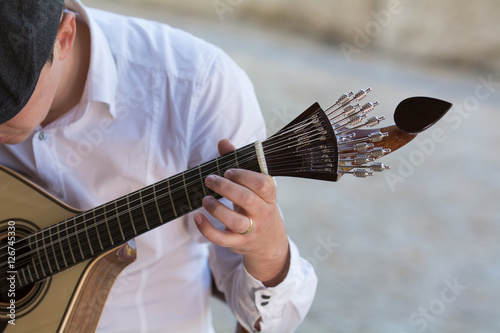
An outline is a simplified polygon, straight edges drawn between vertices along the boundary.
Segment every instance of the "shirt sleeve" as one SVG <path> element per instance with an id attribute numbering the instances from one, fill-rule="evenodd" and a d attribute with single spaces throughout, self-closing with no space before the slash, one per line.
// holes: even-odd
<path id="1" fill-rule="evenodd" d="M 317 284 L 317 278 L 311 264 L 301 257 L 295 244 L 289 239 L 291 257 L 289 271 L 285 279 L 275 287 L 266 288 L 262 283 L 251 276 L 245 269 L 241 261 L 241 256 L 231 253 L 227 249 L 216 246 L 212 246 L 210 253 L 210 264 L 217 287 L 225 294 L 226 300 L 241 325 L 249 331 L 254 332 L 254 324 L 261 318 L 260 328 L 262 332 L 293 332 L 304 319 L 312 303 Z"/>
<path id="2" fill-rule="evenodd" d="M 235 253 L 228 249 L 213 245 L 210 250 L 209 263 L 216 285 L 225 295 L 226 301 L 242 326 L 249 331 L 255 331 L 254 324 L 261 318 L 261 332 L 291 332 L 302 322 L 312 303 L 317 285 L 317 279 L 313 267 L 301 257 L 295 244 L 289 239 L 291 257 L 289 271 L 285 279 L 276 287 L 266 288 L 262 283 L 251 276 L 243 267 L 241 255 Z M 265 125 L 252 84 L 246 74 L 223 52 L 219 52 L 214 59 L 213 64 L 207 72 L 206 81 L 200 85 L 200 93 L 196 105 L 196 115 L 192 121 L 191 153 L 190 164 L 194 166 L 202 162 L 217 156 L 216 144 L 220 139 L 229 138 L 237 148 L 265 137 Z M 225 205 L 231 205 L 224 198 Z M 198 237 L 203 237 L 198 231 Z"/>

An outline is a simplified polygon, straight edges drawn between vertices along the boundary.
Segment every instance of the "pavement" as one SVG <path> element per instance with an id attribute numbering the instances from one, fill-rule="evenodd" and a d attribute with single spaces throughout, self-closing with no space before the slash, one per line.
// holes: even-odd
<path id="1" fill-rule="evenodd" d="M 373 114 L 387 116 L 383 125 L 391 125 L 393 110 L 400 101 L 410 96 L 430 96 L 451 102 L 455 105 L 446 117 L 405 147 L 381 160 L 393 168 L 368 179 L 359 179 L 345 176 L 337 183 L 278 177 L 278 197 L 290 236 L 298 245 L 303 256 L 313 264 L 320 278 L 315 301 L 307 317 L 297 332 L 383 332 L 387 333 L 440 332 L 498 332 L 500 328 L 499 306 L 500 302 L 500 248 L 498 239 L 500 234 L 500 178 L 498 174 L 500 133 L 496 127 L 500 122 L 500 73 L 464 67 L 458 64 L 418 63 L 411 59 L 398 59 L 365 49 L 351 58 L 346 57 L 336 45 L 328 45 L 308 37 L 255 25 L 249 21 L 220 20 L 215 13 L 212 19 L 191 16 L 152 6 L 140 6 L 124 1 L 120 3 L 91 0 L 88 5 L 165 22 L 190 32 L 221 47 L 245 70 L 253 81 L 270 135 L 316 101 L 326 108 L 342 93 L 372 87 L 366 101 L 380 101 Z M 234 332 L 234 319 L 225 306 L 213 301 L 216 332 Z"/>

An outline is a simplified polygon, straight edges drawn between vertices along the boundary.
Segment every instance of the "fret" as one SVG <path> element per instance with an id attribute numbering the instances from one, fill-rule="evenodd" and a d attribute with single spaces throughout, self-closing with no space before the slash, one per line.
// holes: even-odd
<path id="1" fill-rule="evenodd" d="M 34 259 L 33 257 L 31 258 L 33 265 L 33 269 L 34 267 L 35 274 L 37 278 L 38 281 L 40 278 L 38 272 L 38 270 L 36 268 L 36 264 Z"/>
<path id="2" fill-rule="evenodd" d="M 223 174 L 219 174 L 219 176 L 224 177 L 224 174 L 228 169 L 235 168 L 236 164 L 235 163 L 234 154 L 226 154 L 228 155 L 224 155 L 218 158 L 218 167 L 220 168 L 220 172 Z"/>
<path id="3" fill-rule="evenodd" d="M 198 169 L 200 177 L 200 181 L 204 196 L 206 197 L 207 195 L 205 187 L 205 183 L 204 181 L 205 177 L 203 177 L 201 168 L 201 164 L 199 167 L 198 165 Z"/>
<path id="4" fill-rule="evenodd" d="M 67 262 L 66 258 L 62 244 L 63 238 L 61 235 L 60 228 L 60 224 L 57 224 L 57 234 L 59 237 L 58 241 L 60 248 L 64 264 L 67 268 L 69 266 Z"/>
<path id="5" fill-rule="evenodd" d="M 104 214 L 105 219 L 108 231 L 110 234 L 112 239 L 112 243 L 113 247 L 116 243 L 120 244 L 126 240 L 125 239 L 117 213 L 115 208 L 116 206 L 115 201 L 107 204 L 103 206 Z"/>
<path id="6" fill-rule="evenodd" d="M 34 233 L 33 236 L 29 237 L 29 243 L 30 251 L 34 251 L 37 253 L 39 260 L 41 266 L 41 258 L 38 251 L 37 237 L 37 233 Z M 33 256 L 31 256 L 31 257 L 35 271 L 36 277 L 37 275 L 37 280 L 40 279 L 36 266 L 35 260 Z M 35 238 L 35 242 L 34 247 L 31 241 L 33 237 Z M 43 271 L 43 266 L 42 269 Z M 45 275 L 44 273 L 43 275 Z"/>
<path id="7" fill-rule="evenodd" d="M 141 234 L 149 230 L 149 226 L 147 224 L 145 220 L 145 214 L 143 210 L 141 197 L 140 192 L 134 192 L 129 196 L 129 200 L 131 205 L 130 208 L 131 218 L 139 234 Z"/>
<path id="8" fill-rule="evenodd" d="M 234 156 L 236 167 L 237 168 L 239 168 L 238 157 L 238 150 L 235 150 L 234 152 Z"/>
<path id="9" fill-rule="evenodd" d="M 202 199 L 206 196 L 203 184 L 203 178 L 200 178 L 200 174 L 201 168 L 193 168 L 183 173 L 184 177 L 188 180 L 185 184 L 185 193 L 189 200 L 190 204 L 190 210 L 196 209 L 202 206 Z"/>
<path id="10" fill-rule="evenodd" d="M 189 194 L 187 188 L 185 177 L 185 173 L 182 173 L 182 178 L 184 186 L 184 188 L 188 205 L 191 211 L 193 209 L 191 203 Z"/>
<path id="11" fill-rule="evenodd" d="M 37 238 L 38 232 L 36 232 L 29 237 L 28 237 L 30 252 L 32 254 L 34 250 L 36 254 L 36 256 L 40 265 L 40 269 L 42 270 L 42 277 L 46 276 L 45 275 L 43 271 L 43 269 L 41 261 L 41 257 L 38 250 L 38 243 Z M 40 279 L 40 275 L 37 269 L 36 264 L 36 259 L 34 255 L 30 255 L 30 256 L 37 279 L 38 280 Z M 34 243 L 32 242 L 34 237 Z"/>
<path id="12" fill-rule="evenodd" d="M 77 242 L 80 248 L 82 253 L 86 254 L 87 257 L 91 257 L 95 254 L 93 246 L 91 240 L 96 238 L 93 235 L 94 229 L 92 226 L 93 221 L 91 212 L 87 212 L 82 214 L 75 216 L 75 229 L 78 230 L 75 235 L 78 241 Z"/>
<path id="13" fill-rule="evenodd" d="M 175 208 L 174 212 L 177 216 L 181 216 L 193 210 L 192 207 L 189 196 L 189 192 L 187 190 L 185 178 L 184 173 L 169 178 L 169 185 L 175 184 L 176 186 L 170 192 Z"/>
<path id="14" fill-rule="evenodd" d="M 30 266 L 28 265 L 25 267 L 27 268 L 30 279 L 30 282 L 34 282 L 34 281 L 33 277 L 31 273 Z"/>
<path id="15" fill-rule="evenodd" d="M 109 237 L 110 241 L 111 241 L 111 245 L 114 246 L 114 240 L 111 232 L 110 229 L 107 216 L 106 215 L 105 207 L 101 210 L 103 210 L 104 218 L 104 220 Z M 97 221 L 96 222 L 97 224 Z"/>
<path id="16" fill-rule="evenodd" d="M 21 286 L 25 285 L 27 281 L 25 282 L 23 282 L 21 276 L 19 275 L 19 271 L 21 270 L 16 270 L 18 271 L 12 272 L 16 275 L 16 279 L 15 282 L 17 286 Z"/>
<path id="17" fill-rule="evenodd" d="M 24 266 L 20 271 L 22 272 L 24 280 L 25 280 L 27 285 L 29 282 L 26 275 L 24 271 Z"/>
<path id="18" fill-rule="evenodd" d="M 47 265 L 49 270 L 52 275 L 53 273 L 53 272 L 49 259 L 48 251 L 46 246 L 45 243 L 45 238 L 44 234 L 45 230 L 42 230 L 41 235 L 42 247 L 40 248 L 44 251 L 45 257 L 47 260 Z M 42 269 L 43 271 L 43 267 L 42 265 Z"/>
<path id="19" fill-rule="evenodd" d="M 162 221 L 161 212 L 158 205 L 156 198 L 156 193 L 153 186 L 149 186 L 141 190 L 141 195 L 143 199 L 143 203 L 142 206 L 145 217 L 148 223 L 148 226 L 152 229 L 161 225 L 162 225 Z"/>
<path id="20" fill-rule="evenodd" d="M 144 208 L 144 204 L 142 196 L 142 191 L 139 191 L 139 196 L 141 204 L 140 204 L 144 219 L 144 220 L 147 230 L 150 230 L 150 226 L 149 225 L 147 216 Z"/>
<path id="21" fill-rule="evenodd" d="M 163 226 L 164 223 L 161 211 L 160 212 L 159 201 L 157 195 L 156 184 L 153 184 L 153 190 L 154 200 L 156 208 L 160 221 L 160 222 Z"/>
<path id="22" fill-rule="evenodd" d="M 115 200 L 114 203 L 114 209 L 116 213 L 116 217 L 117 223 L 119 227 L 120 232 L 123 240 L 125 241 L 126 239 L 121 222 L 120 215 L 118 208 L 118 203 L 117 205 L 118 200 Z"/>
<path id="23" fill-rule="evenodd" d="M 219 161 L 219 157 L 217 157 L 216 159 L 215 157 L 215 161 L 217 170 L 217 175 L 221 176 L 220 172 Z"/>
<path id="24" fill-rule="evenodd" d="M 78 247 L 81 255 L 81 259 L 85 259 L 85 255 L 84 255 L 80 241 L 79 233 L 77 227 L 76 218 L 72 220 L 74 220 L 74 230 L 75 230 L 74 234 L 77 241 Z"/>
<path id="25" fill-rule="evenodd" d="M 93 223 L 97 232 L 97 236 L 100 242 L 101 250 L 102 251 L 106 249 L 110 246 L 114 245 L 112 235 L 109 229 L 105 212 L 104 206 L 100 206 L 95 208 L 93 212 Z"/>
<path id="26" fill-rule="evenodd" d="M 60 271 L 60 267 L 58 262 L 57 255 L 55 249 L 54 242 L 58 242 L 56 237 L 56 241 L 54 241 L 52 234 L 52 230 L 55 229 L 51 227 L 51 228 L 48 229 L 49 233 L 49 240 L 52 250 L 53 254 L 53 258 L 55 262 L 57 270 L 58 271 Z"/>
<path id="27" fill-rule="evenodd" d="M 175 217 L 178 217 L 178 215 L 176 211 L 174 202 L 172 196 L 172 192 L 170 186 L 170 182 L 169 178 L 166 179 L 167 187 L 167 191 L 169 194 L 170 200 Z"/>
<path id="28" fill-rule="evenodd" d="M 77 262 L 75 258 L 75 256 L 73 252 L 72 245 L 70 241 L 70 237 L 68 224 L 69 220 L 68 219 L 65 223 L 65 228 L 64 228 L 66 231 L 66 238 L 70 252 L 73 262 L 74 263 L 76 263 Z"/>
<path id="29" fill-rule="evenodd" d="M 199 168 L 200 170 L 200 177 L 204 195 L 206 196 L 208 195 L 216 197 L 219 195 L 214 192 L 214 191 L 207 187 L 206 188 L 205 181 L 206 177 L 210 175 L 213 175 L 215 170 L 215 166 L 218 164 L 214 162 L 216 161 L 212 161 L 210 162 L 202 164 Z M 202 197 L 201 200 L 203 199 Z"/>
<path id="30" fill-rule="evenodd" d="M 132 219 L 130 211 L 130 207 L 127 195 L 117 199 L 108 207 L 107 212 L 108 215 L 114 215 L 113 221 L 110 225 L 118 224 L 118 228 L 113 228 L 114 234 L 117 238 L 116 237 L 116 241 L 121 243 L 128 240 L 134 238 L 137 234 L 134 223 Z"/>
<path id="31" fill-rule="evenodd" d="M 177 212 L 173 203 L 173 199 L 172 194 L 169 190 L 169 181 L 163 181 L 157 183 L 153 185 L 153 191 L 154 197 L 156 201 L 156 205 L 160 220 L 162 224 L 166 223 L 170 221 L 176 217 Z"/>
<path id="32" fill-rule="evenodd" d="M 94 252 L 91 241 L 90 242 L 89 230 L 88 232 L 89 227 L 87 226 L 87 222 L 84 216 L 85 216 L 85 213 L 82 217 L 82 215 L 76 217 L 77 224 L 82 225 L 83 225 L 83 229 L 84 229 L 87 240 L 92 257 L 93 255 L 94 257 Z"/>
<path id="33" fill-rule="evenodd" d="M 132 214 L 132 210 L 130 206 L 129 196 L 127 195 L 125 198 L 127 203 L 128 213 L 131 224 L 133 231 L 134 235 L 138 235 L 137 230 L 136 230 Z"/>

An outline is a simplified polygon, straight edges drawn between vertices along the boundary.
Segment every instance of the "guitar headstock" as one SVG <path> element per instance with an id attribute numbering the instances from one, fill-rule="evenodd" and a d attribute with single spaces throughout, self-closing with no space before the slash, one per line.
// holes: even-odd
<path id="1" fill-rule="evenodd" d="M 323 111 L 317 102 L 281 130 L 262 143 L 269 172 L 272 176 L 287 176 L 336 181 L 345 174 L 352 174 L 357 177 L 367 177 L 390 167 L 374 161 L 401 148 L 415 138 L 418 133 L 430 127 L 442 117 L 451 107 L 451 103 L 428 97 L 414 97 L 403 100 L 396 108 L 394 115 L 396 124 L 380 128 L 373 128 L 386 118 L 382 116 L 367 118 L 367 114 L 373 110 L 379 103 L 366 103 L 361 106 L 358 102 L 364 98 L 371 89 L 369 88 L 355 93 L 343 94 L 332 106 Z"/>
<path id="2" fill-rule="evenodd" d="M 361 160 L 369 164 L 358 164 L 352 161 L 347 160 L 339 166 L 339 170 L 340 176 L 347 174 L 352 174 L 357 177 L 365 177 L 373 175 L 373 172 L 380 172 L 390 168 L 390 166 L 379 163 L 373 163 L 374 161 L 394 152 L 407 144 L 414 139 L 417 135 L 416 133 L 408 133 L 401 130 L 395 124 L 390 126 L 371 130 L 363 129 L 354 130 L 353 133 L 359 138 L 365 138 L 369 139 L 375 136 L 379 136 L 381 141 L 373 142 L 362 141 L 374 145 L 370 148 L 363 152 L 354 149 L 354 145 L 349 148 L 345 148 L 344 153 L 352 156 L 356 156 L 360 155 L 365 156 L 366 160 Z"/>
<path id="3" fill-rule="evenodd" d="M 412 97 L 406 99 L 399 103 L 394 112 L 394 119 L 396 123 L 390 126 L 378 129 L 360 129 L 360 128 L 336 130 L 336 133 L 348 133 L 342 137 L 337 137 L 339 144 L 339 171 L 340 175 L 349 173 L 359 177 L 364 177 L 373 175 L 373 171 L 378 172 L 391 168 L 381 163 L 371 163 L 376 160 L 401 148 L 411 141 L 421 132 L 427 129 L 443 117 L 446 112 L 451 108 L 452 104 L 438 99 L 427 97 Z M 370 121 L 365 122 L 370 126 Z"/>

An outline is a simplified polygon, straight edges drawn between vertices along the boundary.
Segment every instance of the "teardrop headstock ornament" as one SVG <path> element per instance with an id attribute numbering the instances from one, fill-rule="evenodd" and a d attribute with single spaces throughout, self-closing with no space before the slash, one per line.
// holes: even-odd
<path id="1" fill-rule="evenodd" d="M 368 89 L 341 95 L 335 103 L 324 111 L 317 102 L 281 130 L 266 140 L 262 142 L 262 157 L 261 170 L 273 176 L 287 176 L 336 181 L 343 175 L 348 174 L 363 178 L 391 167 L 374 161 L 402 147 L 415 138 L 417 134 L 432 126 L 451 108 L 452 104 L 438 99 L 427 97 L 414 97 L 403 100 L 396 108 L 394 115 L 395 124 L 381 128 L 373 128 L 386 118 L 382 116 L 367 117 L 369 113 L 380 103 L 376 102 L 363 104 L 358 103 L 372 90 Z"/>

